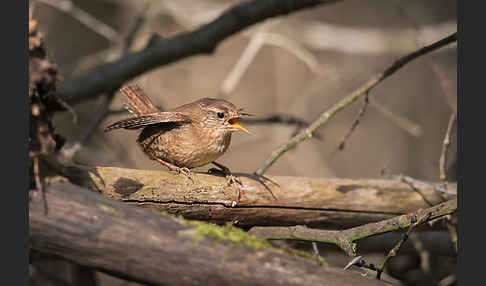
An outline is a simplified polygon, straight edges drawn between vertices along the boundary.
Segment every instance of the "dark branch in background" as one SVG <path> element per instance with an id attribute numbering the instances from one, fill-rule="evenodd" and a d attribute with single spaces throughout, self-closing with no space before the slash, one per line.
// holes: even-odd
<path id="1" fill-rule="evenodd" d="M 288 114 L 271 114 L 261 118 L 242 118 L 239 120 L 243 123 L 250 125 L 261 125 L 274 124 L 294 126 L 296 127 L 295 131 L 291 134 L 294 136 L 303 128 L 309 127 L 309 123 L 302 119 L 298 117 Z M 116 110 L 110 110 L 107 115 L 119 114 L 128 112 L 124 109 L 118 109 Z M 320 135 L 315 135 L 316 139 L 321 139 Z M 157 106 L 158 109 L 163 110 L 162 106 Z"/>
<path id="2" fill-rule="evenodd" d="M 444 184 L 444 188 L 438 185 L 432 185 L 429 183 L 425 182 L 406 176 L 401 175 L 399 176 L 391 176 L 397 178 L 401 181 L 410 185 L 413 190 L 422 196 L 423 200 L 429 205 L 433 205 L 427 197 L 423 193 L 418 187 L 422 188 L 428 186 L 432 188 L 438 192 L 438 194 L 446 194 L 457 195 L 457 191 L 450 191 L 446 189 L 449 184 Z M 445 221 L 445 224 L 448 230 L 454 247 L 457 253 L 457 234 L 455 225 L 456 223 L 456 218 L 453 217 L 449 215 Z M 443 200 L 446 200 L 442 197 L 439 197 Z M 452 114 L 455 115 L 455 113 Z"/>
<path id="3" fill-rule="evenodd" d="M 441 155 L 439 161 L 439 169 L 440 179 L 445 182 L 447 181 L 446 168 L 447 158 L 447 154 L 448 148 L 450 144 L 450 141 L 452 129 L 456 120 L 456 113 L 452 113 L 450 117 L 448 125 L 445 136 L 444 137 Z"/>
<path id="4" fill-rule="evenodd" d="M 295 129 L 291 136 L 294 136 L 304 128 L 307 128 L 310 124 L 306 121 L 300 118 L 287 114 L 275 114 L 260 118 L 244 118 L 240 119 L 240 121 L 250 125 L 267 124 L 275 124 L 290 125 L 294 125 Z M 318 134 L 314 134 L 317 139 L 322 139 Z"/>
<path id="5" fill-rule="evenodd" d="M 338 146 L 338 150 L 342 151 L 343 150 L 344 150 L 346 140 L 349 138 L 352 133 L 356 128 L 360 122 L 360 120 L 364 115 L 369 102 L 369 91 L 365 93 L 363 100 L 363 104 L 354 121 L 348 132 L 343 138 Z"/>
<path id="6" fill-rule="evenodd" d="M 110 105 L 116 93 L 112 92 L 103 97 L 103 101 L 100 106 L 97 112 L 94 113 L 94 118 L 89 122 L 87 127 L 81 134 L 78 141 L 70 144 L 66 144 L 61 151 L 64 157 L 68 159 L 72 159 L 75 155 L 81 148 L 89 139 L 94 132 L 104 119 L 106 116 Z"/>
<path id="7" fill-rule="evenodd" d="M 213 21 L 193 31 L 182 33 L 174 37 L 166 38 L 155 36 L 150 40 L 146 48 L 138 52 L 129 54 L 117 60 L 93 69 L 82 75 L 66 80 L 60 84 L 59 90 L 68 103 L 75 103 L 97 96 L 101 93 L 113 91 L 132 78 L 159 66 L 166 65 L 189 56 L 200 54 L 211 54 L 220 42 L 245 28 L 269 18 L 285 15 L 293 12 L 318 5 L 336 2 L 336 0 L 321 1 L 315 0 L 257 0 L 242 3 L 228 10 Z"/>
<path id="8" fill-rule="evenodd" d="M 246 122 L 244 123 L 254 125 L 263 124 L 282 124 L 289 125 L 308 126 L 309 124 L 304 120 L 289 114 L 273 114 L 275 115 L 271 115 L 261 118 L 241 118 L 240 121 L 242 122 Z"/>
<path id="9" fill-rule="evenodd" d="M 432 215 L 432 212 L 430 212 L 425 216 L 424 216 L 419 220 L 417 220 L 417 216 L 412 216 L 410 222 L 412 223 L 410 227 L 408 228 L 407 232 L 403 234 L 402 238 L 400 240 L 388 253 L 383 262 L 377 269 L 377 279 L 380 279 L 384 269 L 390 258 L 396 256 L 404 243 L 407 241 L 414 228 L 419 225 L 429 220 Z"/>
<path id="10" fill-rule="evenodd" d="M 78 141 L 74 143 L 66 145 L 62 150 L 63 155 L 68 159 L 72 159 L 74 156 L 89 139 L 94 132 L 95 132 L 97 128 L 106 117 L 109 113 L 109 108 L 116 94 L 119 87 L 117 89 L 110 92 L 104 96 L 103 101 L 100 106 L 98 110 L 94 115 L 94 117 L 89 123 L 86 129 L 82 133 Z M 131 30 L 125 38 L 124 42 L 123 55 L 128 54 L 133 44 L 135 37 L 137 33 L 146 21 L 146 14 L 150 6 L 151 1 L 149 1 L 142 12 L 138 15 L 134 25 Z"/>
<path id="11" fill-rule="evenodd" d="M 366 94 L 382 81 L 411 61 L 423 55 L 433 51 L 446 45 L 457 41 L 456 33 L 455 33 L 443 39 L 428 46 L 422 48 L 399 59 L 382 73 L 374 76 L 363 85 L 361 86 L 352 93 L 338 102 L 326 111 L 320 115 L 318 119 L 307 128 L 294 137 L 288 142 L 284 144 L 271 153 L 259 169 L 255 171 L 255 174 L 262 175 L 267 171 L 269 167 L 275 163 L 278 158 L 288 151 L 296 147 L 301 142 L 312 137 L 314 132 L 338 112 L 355 101 L 361 96 Z"/>

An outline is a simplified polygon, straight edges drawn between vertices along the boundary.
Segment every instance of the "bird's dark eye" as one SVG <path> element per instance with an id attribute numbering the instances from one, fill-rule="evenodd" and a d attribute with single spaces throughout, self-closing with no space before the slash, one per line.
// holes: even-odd
<path id="1" fill-rule="evenodd" d="M 224 113 L 222 112 L 218 112 L 217 115 L 219 118 L 224 118 Z"/>

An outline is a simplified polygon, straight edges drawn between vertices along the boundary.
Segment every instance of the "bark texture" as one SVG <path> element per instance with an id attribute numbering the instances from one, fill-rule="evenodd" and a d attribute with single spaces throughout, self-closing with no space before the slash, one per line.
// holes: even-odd
<path id="1" fill-rule="evenodd" d="M 204 220 L 216 223 L 232 222 L 241 226 L 249 226 L 264 225 L 268 226 L 307 225 L 313 227 L 330 227 L 341 229 L 389 218 L 401 214 L 409 213 L 421 208 L 429 207 L 428 203 L 437 204 L 445 200 L 432 188 L 416 186 L 415 190 L 408 185 L 397 180 L 324 179 L 297 177 L 267 177 L 276 183 L 252 175 L 236 174 L 244 184 L 242 197 L 236 205 L 236 191 L 231 186 L 227 186 L 225 178 L 214 175 L 194 173 L 195 183 L 181 175 L 165 171 L 153 171 L 106 167 L 65 166 L 50 162 L 52 167 L 75 183 L 98 191 L 109 197 L 118 199 L 129 203 L 183 216 L 190 219 Z M 272 197 L 268 189 L 276 196 L 277 200 Z"/>
<path id="2" fill-rule="evenodd" d="M 387 285 L 382 281 L 362 277 L 356 273 L 320 265 L 312 260 L 287 253 L 272 247 L 264 241 L 253 237 L 238 229 L 218 232 L 225 228 L 195 222 L 191 223 L 141 208 L 128 205 L 68 183 L 57 183 L 47 188 L 47 196 L 49 207 L 49 214 L 44 213 L 41 195 L 37 192 L 30 192 L 29 211 L 29 231 L 31 247 L 39 251 L 57 255 L 86 266 L 91 267 L 134 281 L 155 285 Z"/>

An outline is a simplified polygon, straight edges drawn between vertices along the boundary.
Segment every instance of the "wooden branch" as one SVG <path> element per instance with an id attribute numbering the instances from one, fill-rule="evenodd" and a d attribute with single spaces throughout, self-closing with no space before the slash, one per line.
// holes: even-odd
<path id="1" fill-rule="evenodd" d="M 311 229 L 304 226 L 286 227 L 255 227 L 250 230 L 250 233 L 259 237 L 267 239 L 281 239 L 300 240 L 322 242 L 335 244 L 345 251 L 350 256 L 355 256 L 355 241 L 372 236 L 388 232 L 407 228 L 412 225 L 412 217 L 414 217 L 421 223 L 425 222 L 454 213 L 457 207 L 457 199 L 456 198 L 428 209 L 421 209 L 415 212 L 399 216 L 386 220 L 374 223 L 367 224 L 345 230 L 335 231 L 315 229 Z"/>
<path id="2" fill-rule="evenodd" d="M 332 117 L 337 113 L 357 100 L 361 96 L 368 94 L 375 86 L 411 61 L 421 56 L 458 40 L 455 33 L 430 45 L 424 47 L 397 60 L 383 72 L 375 75 L 364 84 L 347 96 L 339 101 L 319 116 L 320 117 L 308 127 L 292 138 L 286 143 L 274 150 L 262 164 L 263 165 L 254 172 L 258 175 L 263 175 L 268 169 L 272 165 L 286 152 L 294 148 L 301 142 L 311 138 L 314 132 L 328 121 Z"/>
<path id="3" fill-rule="evenodd" d="M 308 258 L 299 256 L 297 251 L 292 254 L 271 246 L 268 242 L 251 236 L 245 232 L 232 226 L 220 227 L 203 223 L 188 222 L 141 208 L 134 207 L 68 183 L 58 183 L 48 187 L 49 214 L 45 216 L 40 192 L 30 192 L 29 209 L 29 234 L 31 247 L 38 251 L 59 256 L 85 266 L 97 269 L 125 279 L 151 285 L 330 285 L 386 285 L 381 282 L 335 268 L 320 265 Z"/>
<path id="4" fill-rule="evenodd" d="M 456 113 L 452 113 L 450 117 L 446 133 L 444 136 L 442 150 L 441 155 L 439 161 L 439 175 L 441 180 L 446 182 L 447 180 L 446 170 L 447 154 L 448 149 L 450 142 L 452 129 L 456 120 Z"/>
<path id="5" fill-rule="evenodd" d="M 59 91 L 68 102 L 73 103 L 98 96 L 100 93 L 113 91 L 130 79 L 159 66 L 166 65 L 181 59 L 198 54 L 210 54 L 214 51 L 218 44 L 230 36 L 254 24 L 269 18 L 283 15 L 322 4 L 337 2 L 335 0 L 256 0 L 248 2 L 244 2 L 228 10 L 213 21 L 193 31 L 185 32 L 173 37 L 168 38 L 154 37 L 143 50 L 129 54 L 117 60 L 95 68 L 82 75 L 66 80 L 60 84 Z"/>
<path id="6" fill-rule="evenodd" d="M 325 179 L 294 177 L 269 177 L 275 184 L 253 175 L 235 173 L 241 180 L 244 185 L 240 202 L 235 205 L 236 191 L 227 185 L 224 177 L 199 173 L 194 173 L 195 183 L 183 176 L 167 171 L 140 170 L 109 167 L 85 167 L 77 165 L 68 166 L 57 164 L 55 160 L 45 161 L 51 169 L 68 178 L 74 183 L 96 190 L 107 196 L 133 204 L 147 207 L 192 219 L 204 220 L 216 223 L 233 222 L 240 226 L 269 225 L 288 225 L 331 226 L 339 229 L 377 221 L 417 210 L 429 206 L 418 193 L 406 184 L 397 180 L 375 180 Z M 442 202 L 442 198 L 433 188 L 417 186 L 428 201 L 436 204 Z M 266 188 L 270 189 L 277 199 L 273 198 Z M 450 184 L 448 188 L 454 188 L 454 184 Z"/>

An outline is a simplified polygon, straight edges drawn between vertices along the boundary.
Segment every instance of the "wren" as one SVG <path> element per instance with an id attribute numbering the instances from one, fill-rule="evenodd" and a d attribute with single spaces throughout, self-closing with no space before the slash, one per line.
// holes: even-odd
<path id="1" fill-rule="evenodd" d="M 238 118 L 250 115 L 242 112 L 233 104 L 228 101 L 220 99 L 204 98 L 195 101 L 178 107 L 170 111 L 163 112 L 157 108 L 141 88 L 136 84 L 132 84 L 119 89 L 126 97 L 123 107 L 134 116 L 133 117 L 118 121 L 106 127 L 105 132 L 123 128 L 131 130 L 143 128 L 138 136 L 137 141 L 143 152 L 150 158 L 165 166 L 170 170 L 183 174 L 193 181 L 193 177 L 190 169 L 202 166 L 211 163 L 219 167 L 226 177 L 229 184 L 236 184 L 242 186 L 241 181 L 231 173 L 230 169 L 214 161 L 226 152 L 230 144 L 232 132 L 236 131 L 249 132 L 238 123 Z M 238 188 L 238 201 L 241 195 L 239 187 Z"/>

